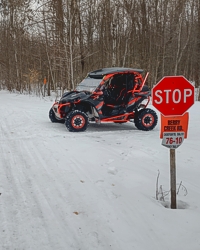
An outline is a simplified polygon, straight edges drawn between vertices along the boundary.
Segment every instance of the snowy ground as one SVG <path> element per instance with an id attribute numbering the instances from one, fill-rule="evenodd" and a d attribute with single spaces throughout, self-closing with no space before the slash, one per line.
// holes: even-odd
<path id="1" fill-rule="evenodd" d="M 169 170 L 169 149 L 162 146 L 159 137 L 159 124 L 153 131 L 143 132 L 136 129 L 132 123 L 126 124 L 91 124 L 86 132 L 80 133 L 69 133 L 64 124 L 52 124 L 48 118 L 48 112 L 54 100 L 22 95 L 12 94 L 5 91 L 0 91 L 0 224 L 0 250 L 7 250 L 117 250 L 200 250 L 200 244 L 200 103 L 196 102 L 190 110 L 190 120 L 188 138 L 176 151 L 177 177 L 177 183 L 182 182 L 184 186 L 180 190 L 177 198 L 179 209 L 173 209 L 165 208 L 161 202 L 156 200 L 156 181 L 159 169 L 160 174 L 159 183 L 166 191 L 170 189 Z M 166 203 L 171 197 L 166 196 Z"/>

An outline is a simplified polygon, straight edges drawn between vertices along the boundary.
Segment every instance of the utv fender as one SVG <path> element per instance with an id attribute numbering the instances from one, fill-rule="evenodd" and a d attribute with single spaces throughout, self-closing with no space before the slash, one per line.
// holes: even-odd
<path id="1" fill-rule="evenodd" d="M 74 105 L 74 110 L 79 110 L 86 113 L 87 112 L 91 112 L 92 105 L 88 102 L 84 101 L 82 101 L 79 103 Z"/>
<path id="2" fill-rule="evenodd" d="M 55 114 L 52 108 L 51 108 L 49 112 L 49 120 L 50 118 L 51 122 L 56 123 L 63 123 L 66 121 L 63 119 L 58 119 Z"/>

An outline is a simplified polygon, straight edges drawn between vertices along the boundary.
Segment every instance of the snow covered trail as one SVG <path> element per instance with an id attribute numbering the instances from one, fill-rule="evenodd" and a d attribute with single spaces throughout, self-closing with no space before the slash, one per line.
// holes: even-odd
<path id="1" fill-rule="evenodd" d="M 182 181 L 188 192 L 186 197 L 183 191 L 178 199 L 185 209 L 179 209 L 175 210 L 167 209 L 155 200 L 155 188 L 158 169 L 160 173 L 159 183 L 169 191 L 169 150 L 160 145 L 159 132 L 159 125 L 154 131 L 144 132 L 137 130 L 133 124 L 91 124 L 85 133 L 69 133 L 64 124 L 52 124 L 48 118 L 48 112 L 53 102 L 49 100 L 30 96 L 11 94 L 5 91 L 0 91 L 0 226 L 0 249 L 4 250 L 74 250 L 161 250 L 190 250 L 200 250 L 200 225 L 199 221 L 200 207 L 200 184 L 199 180 L 200 172 L 199 164 L 200 160 L 199 152 L 200 140 L 200 106 L 198 102 L 191 108 L 188 138 L 177 151 L 177 182 Z"/>

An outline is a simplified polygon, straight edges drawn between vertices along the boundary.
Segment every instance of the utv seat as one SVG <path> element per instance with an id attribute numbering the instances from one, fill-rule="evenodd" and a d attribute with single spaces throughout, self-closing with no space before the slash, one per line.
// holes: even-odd
<path id="1" fill-rule="evenodd" d="M 106 101 L 105 99 L 105 106 L 112 107 L 113 109 L 118 108 L 124 106 L 124 101 L 126 97 L 126 88 L 123 88 L 120 92 L 119 94 L 119 91 L 116 91 L 114 94 L 114 90 L 111 97 L 110 95 L 107 99 Z"/>

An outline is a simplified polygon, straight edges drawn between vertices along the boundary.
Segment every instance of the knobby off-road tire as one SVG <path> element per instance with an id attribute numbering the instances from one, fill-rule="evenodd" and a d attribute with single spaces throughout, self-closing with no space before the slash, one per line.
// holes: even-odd
<path id="1" fill-rule="evenodd" d="M 63 119 L 57 119 L 54 112 L 52 108 L 51 108 L 49 112 L 49 120 L 50 118 L 51 122 L 56 123 L 63 123 L 66 121 Z"/>
<path id="2" fill-rule="evenodd" d="M 158 120 L 158 117 L 155 111 L 151 109 L 147 108 L 139 111 L 134 119 L 135 126 L 140 130 L 147 131 L 154 129 L 157 124 Z"/>
<path id="3" fill-rule="evenodd" d="M 89 124 L 89 120 L 87 114 L 83 112 L 78 110 L 73 110 L 75 111 L 71 111 L 67 116 L 65 120 L 65 124 L 67 128 L 70 132 L 82 132 L 86 130 Z"/>

